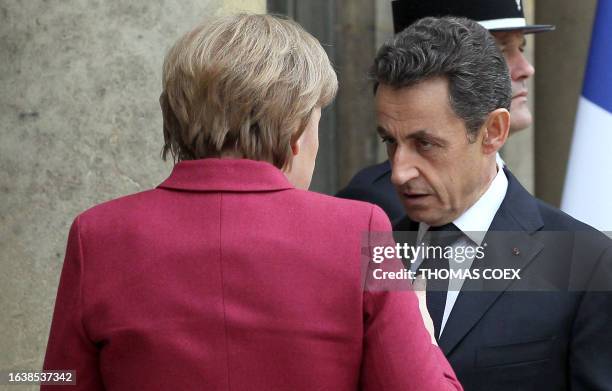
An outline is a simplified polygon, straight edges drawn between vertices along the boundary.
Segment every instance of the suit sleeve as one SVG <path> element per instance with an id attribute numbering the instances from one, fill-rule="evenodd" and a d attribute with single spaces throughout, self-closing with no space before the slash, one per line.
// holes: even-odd
<path id="1" fill-rule="evenodd" d="M 47 370 L 75 370 L 76 385 L 54 386 L 41 386 L 41 390 L 104 390 L 98 366 L 98 351 L 95 345 L 88 337 L 82 321 L 82 301 L 84 264 L 81 240 L 79 230 L 79 222 L 78 217 L 73 223 L 69 233 L 67 248 L 59 284 L 43 368 Z"/>
<path id="2" fill-rule="evenodd" d="M 591 277 L 586 291 L 584 292 L 577 311 L 572 330 L 569 361 L 571 387 L 571 391 L 602 390 L 612 390 L 612 247 L 608 247 L 603 253 L 598 262 Z"/>
<path id="3" fill-rule="evenodd" d="M 407 281 L 394 280 L 388 283 L 374 280 L 369 268 L 364 291 L 364 340 L 361 382 L 361 389 L 365 391 L 383 390 L 387 391 L 404 390 L 434 391 L 443 390 L 463 390 L 448 362 L 439 348 L 431 343 L 431 338 L 425 327 L 419 311 L 418 300 Z M 389 220 L 379 208 L 373 207 L 370 225 L 370 235 L 376 235 L 376 232 L 390 232 L 391 228 Z M 385 271 L 396 271 L 402 268 L 400 260 L 386 260 L 373 267 L 383 267 Z M 395 245 L 389 233 L 386 240 L 379 235 L 373 244 L 371 239 L 368 247 L 379 246 L 383 240 L 390 245 Z"/>

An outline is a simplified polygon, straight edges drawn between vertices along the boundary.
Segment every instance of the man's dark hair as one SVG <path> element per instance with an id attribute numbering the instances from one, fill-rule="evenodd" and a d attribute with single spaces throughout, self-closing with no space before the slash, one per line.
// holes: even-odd
<path id="1" fill-rule="evenodd" d="M 498 108 L 510 109 L 511 101 L 511 83 L 505 59 L 497 47 L 494 39 L 487 30 L 476 22 L 465 18 L 451 17 L 436 18 L 429 17 L 418 20 L 380 47 L 371 70 L 375 91 L 380 83 L 396 88 L 408 87 L 435 77 L 443 77 L 448 80 L 450 94 L 449 98 L 451 106 L 456 115 L 464 120 L 471 140 L 474 138 L 489 113 Z"/>

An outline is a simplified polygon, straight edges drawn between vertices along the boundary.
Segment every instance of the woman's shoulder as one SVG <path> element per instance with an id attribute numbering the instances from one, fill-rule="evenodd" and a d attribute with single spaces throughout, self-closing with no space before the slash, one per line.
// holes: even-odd
<path id="1" fill-rule="evenodd" d="M 386 230 L 390 224 L 386 215 L 379 207 L 368 202 L 339 198 L 317 192 L 294 189 L 270 193 L 270 197 L 265 197 L 265 202 L 258 195 L 257 199 L 262 201 L 260 207 L 267 210 L 274 210 L 274 214 L 277 218 L 285 212 L 292 217 L 305 223 L 311 221 L 320 223 L 327 222 L 333 225 L 339 224 L 353 227 L 357 229 L 375 229 Z M 181 204 L 175 194 L 169 196 L 168 192 L 157 189 L 148 190 L 120 197 L 100 203 L 84 211 L 77 216 L 81 227 L 98 230 L 117 230 L 119 224 L 130 226 L 134 225 L 142 227 L 148 221 L 165 220 L 170 209 L 181 209 Z M 206 205 L 200 204 L 204 209 L 221 205 L 216 202 Z M 193 206 L 192 201 L 185 204 Z M 230 206 L 237 203 L 225 203 Z M 238 205 L 245 205 L 242 201 Z M 242 214 L 244 209 L 239 208 Z M 233 193 L 233 198 L 238 194 Z"/>
<path id="2" fill-rule="evenodd" d="M 79 220 L 80 226 L 92 225 L 112 225 L 133 219 L 135 214 L 150 213 L 152 205 L 155 205 L 155 189 L 149 189 L 143 191 L 122 196 L 116 198 L 101 202 L 85 210 L 78 214 L 75 220 Z"/>

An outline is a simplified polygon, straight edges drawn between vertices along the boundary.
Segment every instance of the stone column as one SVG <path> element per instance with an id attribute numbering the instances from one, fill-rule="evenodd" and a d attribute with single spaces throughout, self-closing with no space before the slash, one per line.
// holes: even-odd
<path id="1" fill-rule="evenodd" d="M 336 136 L 338 159 L 338 183 L 340 188 L 345 186 L 355 173 L 361 168 L 375 163 L 377 159 L 377 135 L 375 129 L 376 123 L 374 113 L 372 89 L 367 77 L 368 71 L 375 54 L 375 27 L 376 9 L 374 0 L 337 0 L 337 25 L 336 56 L 339 85 L 339 92 L 336 102 L 337 118 L 336 122 L 337 132 Z"/>
<path id="2" fill-rule="evenodd" d="M 556 31 L 537 35 L 536 72 L 536 88 L 537 92 L 536 107 L 535 157 L 536 187 L 536 195 L 555 206 L 559 206 L 567 167 L 567 162 L 573 131 L 578 99 L 581 93 L 593 22 L 596 0 L 587 0 L 578 2 L 568 1 L 560 2 L 556 0 L 538 0 L 536 10 L 536 22 L 556 24 Z"/>

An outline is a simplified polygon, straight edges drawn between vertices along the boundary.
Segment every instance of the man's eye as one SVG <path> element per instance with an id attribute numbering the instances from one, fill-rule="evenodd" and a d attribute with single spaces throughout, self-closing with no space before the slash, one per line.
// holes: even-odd
<path id="1" fill-rule="evenodd" d="M 424 150 L 425 151 L 431 150 L 434 146 L 434 144 L 426 140 L 418 140 L 417 142 L 420 149 Z"/>
<path id="2" fill-rule="evenodd" d="M 389 137 L 385 136 L 381 136 L 381 141 L 385 144 L 390 145 L 395 143 L 395 140 Z"/>

